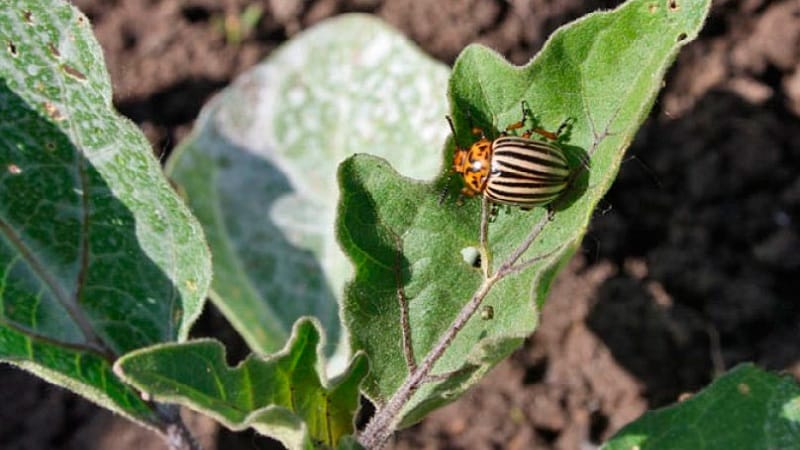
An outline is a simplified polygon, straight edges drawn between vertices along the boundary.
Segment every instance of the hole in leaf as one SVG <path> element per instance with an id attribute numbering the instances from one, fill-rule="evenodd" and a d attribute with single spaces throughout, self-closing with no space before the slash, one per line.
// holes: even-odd
<path id="1" fill-rule="evenodd" d="M 8 50 L 13 57 L 14 57 L 18 56 L 18 52 L 16 47 L 14 43 L 10 40 L 7 41 L 7 46 Z"/>
<path id="2" fill-rule="evenodd" d="M 464 261 L 471 266 L 475 268 L 480 268 L 481 264 L 480 251 L 475 247 L 466 247 L 461 250 L 461 254 Z"/>
<path id="3" fill-rule="evenodd" d="M 23 19 L 25 23 L 30 25 L 31 24 L 33 23 L 33 16 L 31 11 L 27 10 L 23 11 Z"/>
<path id="4" fill-rule="evenodd" d="M 648 11 L 652 14 L 656 12 L 658 9 L 658 5 L 655 3 L 650 3 L 648 7 Z"/>
<path id="5" fill-rule="evenodd" d="M 18 165 L 12 163 L 7 166 L 7 170 L 10 174 L 15 175 L 19 174 L 23 171 L 22 170 Z"/>
<path id="6" fill-rule="evenodd" d="M 687 34 L 685 33 L 680 33 L 677 38 L 677 42 L 680 42 L 686 39 L 687 38 Z"/>
<path id="7" fill-rule="evenodd" d="M 670 10 L 674 12 L 678 10 L 679 8 L 679 4 L 677 0 L 670 0 L 668 4 Z"/>

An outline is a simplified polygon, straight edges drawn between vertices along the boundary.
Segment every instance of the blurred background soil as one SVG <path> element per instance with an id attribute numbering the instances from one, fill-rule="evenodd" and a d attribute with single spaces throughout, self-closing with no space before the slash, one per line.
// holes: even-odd
<path id="1" fill-rule="evenodd" d="M 397 435 L 394 449 L 590 449 L 648 408 L 664 406 L 710 382 L 715 375 L 745 360 L 800 377 L 800 63 L 800 1 L 718 0 L 699 39 L 682 50 L 652 111 L 630 150 L 614 185 L 596 213 L 581 251 L 559 277 L 544 309 L 540 327 L 524 346 L 460 400 Z M 405 1 L 399 0 L 222 0 L 76 0 L 77 6 L 91 19 L 113 81 L 115 106 L 142 128 L 161 157 L 186 135 L 204 102 L 286 40 L 327 17 L 348 12 L 373 13 L 393 25 L 433 56 L 450 65 L 463 47 L 475 41 L 489 45 L 516 63 L 526 63 L 555 28 L 592 10 L 612 8 L 617 2 L 558 0 Z M 0 365 L 0 442 L 3 449 L 165 449 L 159 437 L 13 367 Z M 249 433 L 229 433 L 203 417 L 190 416 L 190 422 L 208 449 L 280 449 L 276 443 Z M 241 352 L 241 341 L 211 306 L 198 324 L 197 334 L 220 336 Z M 237 23 L 247 8 L 262 8 L 259 23 L 236 42 Z"/>

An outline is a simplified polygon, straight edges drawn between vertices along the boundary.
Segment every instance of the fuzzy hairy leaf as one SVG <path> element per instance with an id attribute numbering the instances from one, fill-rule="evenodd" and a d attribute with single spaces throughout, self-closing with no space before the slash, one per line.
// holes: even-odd
<path id="1" fill-rule="evenodd" d="M 601 448 L 608 450 L 627 450 L 631 449 L 650 450 L 682 449 L 703 450 L 789 449 L 797 448 L 800 441 L 800 385 L 790 377 L 771 374 L 747 363 L 735 368 L 689 399 L 673 406 L 645 413 L 642 417 L 622 429 Z"/>
<path id="2" fill-rule="evenodd" d="M 355 357 L 346 373 L 330 384 L 324 382 L 319 323 L 313 320 L 303 319 L 296 323 L 291 337 L 284 350 L 268 357 L 252 355 L 235 367 L 227 366 L 223 345 L 215 340 L 200 340 L 177 344 L 164 344 L 128 354 L 117 362 L 115 369 L 124 379 L 161 401 L 182 404 L 213 417 L 232 429 L 239 430 L 249 427 L 279 440 L 290 449 L 330 448 L 338 445 L 341 437 L 354 433 L 354 417 L 359 405 L 359 385 L 368 369 L 366 357 L 360 354 Z"/>
<path id="3" fill-rule="evenodd" d="M 273 352 L 283 345 L 296 318 L 305 315 L 317 316 L 325 328 L 330 356 L 343 339 L 338 311 L 344 283 L 353 274 L 334 237 L 334 219 L 338 193 L 335 176 L 338 162 L 358 151 L 369 151 L 386 157 L 403 173 L 431 178 L 440 167 L 432 143 L 441 141 L 447 132 L 438 125 L 446 111 L 446 67 L 423 54 L 405 38 L 375 18 L 363 15 L 344 15 L 322 23 L 297 36 L 242 76 L 205 108 L 192 133 L 169 161 L 168 172 L 185 189 L 190 206 L 205 227 L 214 258 L 213 300 L 257 354 Z M 337 358 L 339 367 L 346 362 L 346 346 Z"/>
<path id="4" fill-rule="evenodd" d="M 503 207 L 488 229 L 489 252 L 477 264 L 474 257 L 479 248 L 480 201 L 469 199 L 463 207 L 451 200 L 440 205 L 438 193 L 444 185 L 451 184 L 445 176 L 427 184 L 402 177 L 381 159 L 359 154 L 340 166 L 341 201 L 339 206 L 338 237 L 356 268 L 356 278 L 347 288 L 344 309 L 346 327 L 350 330 L 353 348 L 369 354 L 373 366 L 364 388 L 379 408 L 390 399 L 414 367 L 432 348 L 485 279 L 485 272 L 494 273 L 537 226 L 545 227 L 519 261 L 544 258 L 495 284 L 483 303 L 495 311 L 491 321 L 475 317 L 462 329 L 432 371 L 434 378 L 423 384 L 403 410 L 401 426 L 415 423 L 430 410 L 454 399 L 520 344 L 536 328 L 539 307 L 558 268 L 571 256 L 585 232 L 594 207 L 612 183 L 624 152 L 650 109 L 667 70 L 681 46 L 696 37 L 710 5 L 706 0 L 665 1 L 633 0 L 612 11 L 591 14 L 556 31 L 538 55 L 525 67 L 512 66 L 491 50 L 476 45 L 468 47 L 456 61 L 449 88 L 457 143 L 463 148 L 475 140 L 471 127 L 481 127 L 491 139 L 520 119 L 523 100 L 533 110 L 535 125 L 554 131 L 566 120 L 570 125 L 560 141 L 579 175 L 566 194 L 551 205 L 556 214 L 548 223 L 544 207 L 527 211 Z M 403 346 L 403 308 L 409 325 L 409 345 Z M 446 146 L 445 161 L 452 160 L 453 142 Z"/>
<path id="5" fill-rule="evenodd" d="M 103 64 L 102 51 L 92 35 L 88 20 L 67 2 L 25 0 L 0 8 L 0 180 L 0 358 L 73 390 L 102 405 L 143 423 L 153 422 L 152 412 L 133 390 L 123 385 L 110 371 L 110 364 L 117 355 L 159 342 L 182 340 L 200 312 L 210 279 L 210 260 L 201 229 L 167 182 L 141 131 L 111 108 L 110 80 Z"/>

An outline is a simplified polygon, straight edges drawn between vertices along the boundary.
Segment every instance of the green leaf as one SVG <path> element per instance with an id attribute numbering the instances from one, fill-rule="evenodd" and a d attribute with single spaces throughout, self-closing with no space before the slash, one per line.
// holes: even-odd
<path id="1" fill-rule="evenodd" d="M 695 450 L 786 449 L 797 448 L 800 442 L 800 386 L 789 376 L 776 376 L 747 363 L 735 368 L 689 399 L 673 406 L 647 413 L 622 429 L 601 448 L 608 450 L 628 450 L 691 449 Z"/>
<path id="2" fill-rule="evenodd" d="M 357 151 L 370 151 L 387 157 L 401 172 L 419 177 L 433 177 L 440 168 L 434 144 L 445 138 L 447 131 L 440 124 L 446 112 L 445 86 L 448 69 L 420 52 L 406 39 L 372 16 L 344 15 L 317 25 L 276 50 L 268 59 L 245 74 L 204 108 L 192 135 L 184 141 L 167 165 L 172 177 L 186 191 L 190 207 L 203 224 L 214 256 L 213 300 L 255 352 L 265 354 L 278 349 L 285 341 L 293 322 L 302 315 L 313 315 L 322 322 L 330 345 L 325 354 L 331 355 L 342 338 L 338 307 L 345 281 L 353 274 L 334 237 L 334 222 L 338 191 L 334 175 L 340 161 Z M 338 355 L 339 366 L 346 361 L 346 350 Z"/>
<path id="3" fill-rule="evenodd" d="M 168 184 L 141 131 L 111 108 L 110 82 L 103 63 L 102 51 L 93 37 L 87 18 L 66 2 L 22 1 L 0 8 L 0 184 L 0 357 L 137 421 L 152 422 L 150 408 L 110 372 L 110 364 L 117 355 L 162 341 L 182 340 L 200 312 L 210 279 L 210 260 L 201 229 Z"/>
<path id="4" fill-rule="evenodd" d="M 43 339 L 31 338 L 28 333 L 19 332 L 8 326 L 0 326 L 0 358 L 32 373 L 54 384 L 64 387 L 85 397 L 100 405 L 124 416 L 147 427 L 159 428 L 160 419 L 148 403 L 143 400 L 135 390 L 124 384 L 112 373 L 110 361 L 92 352 L 71 349 L 60 343 L 50 343 Z"/>
<path id="5" fill-rule="evenodd" d="M 360 353 L 353 359 L 347 372 L 330 384 L 323 381 L 323 360 L 319 324 L 313 319 L 302 319 L 295 324 L 291 337 L 284 350 L 268 357 L 252 355 L 232 369 L 226 364 L 224 348 L 218 341 L 200 340 L 179 344 L 165 344 L 134 352 L 121 358 L 115 366 L 115 371 L 139 389 L 152 395 L 160 401 L 182 404 L 215 418 L 230 428 L 236 430 L 252 427 L 261 433 L 277 439 L 290 449 L 328 447 L 335 447 L 342 436 L 354 433 L 354 415 L 359 405 L 359 385 L 368 370 L 366 357 Z"/>
<path id="6" fill-rule="evenodd" d="M 468 199 L 462 207 L 451 199 L 440 205 L 438 193 L 449 182 L 444 176 L 428 184 L 401 177 L 381 159 L 360 155 L 347 160 L 340 168 L 341 201 L 339 206 L 338 237 L 356 268 L 356 278 L 347 288 L 344 314 L 354 350 L 362 350 L 371 357 L 371 371 L 364 388 L 380 410 L 409 378 L 413 368 L 429 353 L 479 287 L 492 282 L 486 273 L 496 273 L 528 237 L 536 237 L 515 267 L 520 268 L 491 287 L 483 304 L 492 307 L 495 315 L 490 321 L 474 316 L 458 334 L 421 386 L 403 409 L 401 427 L 418 421 L 430 410 L 454 399 L 520 344 L 536 328 L 539 307 L 557 270 L 569 259 L 584 234 L 594 207 L 613 181 L 623 155 L 653 103 L 665 73 L 681 46 L 697 36 L 710 4 L 704 0 L 662 2 L 640 0 L 628 2 L 613 11 L 592 14 L 558 30 L 528 65 L 515 68 L 491 50 L 475 45 L 468 47 L 456 61 L 449 89 L 458 145 L 465 147 L 475 140 L 470 127 L 479 126 L 492 138 L 520 119 L 523 100 L 531 107 L 537 125 L 553 132 L 567 119 L 570 125 L 560 141 L 579 175 L 567 193 L 551 205 L 555 215 L 548 221 L 545 207 L 527 211 L 503 207 L 488 228 L 488 250 L 481 258 L 482 269 L 472 267 L 480 250 L 480 201 Z M 407 309 L 410 345 L 403 346 L 403 308 Z M 445 162 L 452 161 L 453 144 L 446 145 Z"/>
<path id="7" fill-rule="evenodd" d="M 348 435 L 341 438 L 337 447 L 338 450 L 364 450 L 364 447 L 360 445 L 357 441 L 354 436 Z"/>

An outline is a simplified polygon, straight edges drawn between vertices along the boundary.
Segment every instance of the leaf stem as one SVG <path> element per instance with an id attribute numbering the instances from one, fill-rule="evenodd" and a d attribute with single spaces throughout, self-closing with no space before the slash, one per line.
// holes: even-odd
<path id="1" fill-rule="evenodd" d="M 185 424 L 180 415 L 180 408 L 176 405 L 156 404 L 156 410 L 162 421 L 160 430 L 169 449 L 172 450 L 202 450 L 202 447 Z"/>
<path id="2" fill-rule="evenodd" d="M 482 260 L 482 266 L 484 274 L 484 278 L 488 278 L 492 275 L 491 253 L 488 242 L 488 231 L 489 217 L 491 208 L 491 204 L 486 196 L 482 196 L 481 220 L 480 229 L 480 252 Z"/>
<path id="3" fill-rule="evenodd" d="M 398 286 L 397 291 L 398 300 L 400 308 L 401 320 L 401 327 L 405 360 L 409 371 L 413 371 L 417 369 L 411 337 L 411 329 L 409 321 L 408 304 L 403 288 Z"/>
<path id="4" fill-rule="evenodd" d="M 498 281 L 500 277 L 496 275 L 486 279 L 469 301 L 462 309 L 437 343 L 418 366 L 416 370 L 412 371 L 401 386 L 383 407 L 378 410 L 359 437 L 359 443 L 367 449 L 378 449 L 382 447 L 393 433 L 399 420 L 399 414 L 401 410 L 421 385 L 425 382 L 437 361 L 441 358 L 456 336 L 476 311 L 494 284 Z"/>
<path id="5" fill-rule="evenodd" d="M 448 329 L 444 333 L 418 366 L 412 371 L 394 394 L 375 414 L 360 435 L 358 440 L 361 445 L 368 449 L 381 449 L 394 432 L 400 419 L 400 412 L 423 383 L 437 379 L 431 373 L 435 365 L 444 354 L 459 333 L 476 312 L 494 285 L 504 277 L 520 270 L 515 264 L 541 233 L 547 223 L 553 219 L 554 212 L 548 209 L 546 216 L 539 221 L 526 238 L 502 264 L 494 274 L 487 275 L 483 282 L 468 302 L 459 312 Z M 488 218 L 490 203 L 484 198 L 482 205 L 481 230 L 481 245 L 484 258 L 489 257 L 488 240 Z M 554 253 L 555 251 L 522 263 L 526 267 L 533 261 L 537 261 Z M 484 269 L 484 273 L 490 274 L 492 269 Z M 484 260 L 484 266 L 490 265 L 488 260 Z"/>
<path id="6" fill-rule="evenodd" d="M 535 240 L 541 233 L 548 222 L 549 223 L 554 217 L 555 213 L 553 209 L 547 207 L 547 211 L 544 217 L 535 225 L 533 229 L 526 238 L 515 250 L 508 258 L 498 269 L 498 273 L 507 274 L 524 253 L 528 250 Z"/>
<path id="7" fill-rule="evenodd" d="M 403 281 L 401 260 L 402 242 L 399 236 L 395 236 L 396 244 L 395 267 L 395 278 L 398 302 L 399 302 L 401 321 L 401 328 L 403 343 L 403 350 L 409 372 L 413 372 L 417 368 L 416 364 L 416 360 L 411 339 L 411 329 L 409 321 L 408 302 L 403 286 Z"/>

